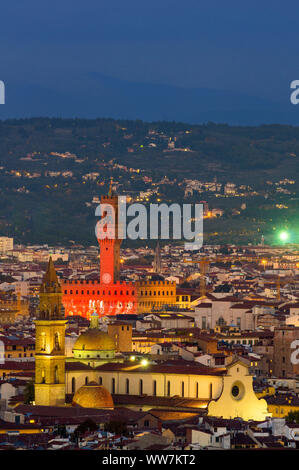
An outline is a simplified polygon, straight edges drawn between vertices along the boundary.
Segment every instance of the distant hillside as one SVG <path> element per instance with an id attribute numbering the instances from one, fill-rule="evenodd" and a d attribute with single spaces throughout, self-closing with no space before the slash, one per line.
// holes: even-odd
<path id="1" fill-rule="evenodd" d="M 145 122 L 138 120 L 130 121 L 107 119 L 84 120 L 80 119 L 35 118 L 29 119 L 0 121 L 0 161 L 9 165 L 28 153 L 37 152 L 44 154 L 51 152 L 73 152 L 86 159 L 86 164 L 92 167 L 94 160 L 100 158 L 105 160 L 115 158 L 124 164 L 137 165 L 143 168 L 165 171 L 182 172 L 193 175 L 193 171 L 212 168 L 214 172 L 228 170 L 276 170 L 282 163 L 284 171 L 297 166 L 297 158 L 299 158 L 299 127 L 276 125 L 266 125 L 255 127 L 230 126 L 223 124 L 194 125 L 177 122 Z M 171 139 L 174 143 L 174 149 L 168 148 Z M 58 158 L 56 165 L 66 167 Z M 38 167 L 38 158 L 34 164 Z"/>
<path id="2" fill-rule="evenodd" d="M 299 148 L 299 128 L 279 125 L 266 125 L 255 127 L 235 127 L 223 124 L 194 125 L 176 122 L 151 122 L 105 119 L 84 120 L 80 119 L 34 118 L 30 119 L 0 121 L 0 233 L 14 236 L 18 241 L 52 243 L 67 243 L 72 240 L 86 244 L 95 244 L 94 228 L 95 222 L 93 199 L 107 192 L 111 175 L 121 192 L 135 195 L 153 188 L 159 189 L 159 196 L 155 192 L 149 202 L 185 202 L 186 180 L 190 179 L 204 182 L 215 181 L 222 184 L 221 194 L 215 194 L 210 191 L 194 193 L 192 201 L 206 200 L 211 207 L 222 208 L 224 212 L 223 218 L 206 222 L 207 231 L 215 242 L 251 242 L 280 225 L 287 227 L 291 220 L 297 223 L 299 193 L 297 189 Z M 235 183 L 241 188 L 237 197 L 226 197 L 223 188 L 227 182 Z M 279 181 L 287 177 L 293 181 L 279 188 Z"/>

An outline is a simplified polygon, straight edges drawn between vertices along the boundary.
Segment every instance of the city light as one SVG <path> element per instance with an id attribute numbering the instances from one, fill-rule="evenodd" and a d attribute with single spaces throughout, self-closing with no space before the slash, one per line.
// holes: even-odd
<path id="1" fill-rule="evenodd" d="M 146 366 L 148 365 L 148 360 L 146 359 L 142 359 L 141 361 L 141 365 L 145 367 Z"/>

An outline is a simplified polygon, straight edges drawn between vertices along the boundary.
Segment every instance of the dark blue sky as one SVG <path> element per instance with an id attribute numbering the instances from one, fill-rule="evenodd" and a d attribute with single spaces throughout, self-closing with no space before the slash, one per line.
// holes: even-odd
<path id="1" fill-rule="evenodd" d="M 93 116 L 95 112 L 91 105 L 84 109 L 84 101 L 99 100 L 98 115 L 101 115 L 100 96 L 97 90 L 97 77 L 109 77 L 120 80 L 118 87 L 124 80 L 141 84 L 170 85 L 178 87 L 217 90 L 263 99 L 275 106 L 282 106 L 294 116 L 295 109 L 291 109 L 289 102 L 289 85 L 292 80 L 299 79 L 299 7 L 297 1 L 265 0 L 256 1 L 212 0 L 208 1 L 194 0 L 87 0 L 83 1 L 71 0 L 11 0 L 0 5 L 0 79 L 4 80 L 7 88 L 7 104 L 0 107 L 0 116 L 43 114 L 72 115 L 76 111 L 68 104 L 78 93 L 77 114 Z M 111 116 L 115 116 L 117 105 L 115 101 L 111 106 Z M 109 115 L 109 107 L 106 102 L 102 112 Z M 27 95 L 27 101 L 20 102 L 19 94 Z M 156 113 L 163 115 L 163 108 Z"/>

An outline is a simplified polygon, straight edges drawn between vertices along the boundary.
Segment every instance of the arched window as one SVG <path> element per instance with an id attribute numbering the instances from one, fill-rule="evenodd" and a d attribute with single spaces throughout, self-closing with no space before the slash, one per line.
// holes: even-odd
<path id="1" fill-rule="evenodd" d="M 130 392 L 130 385 L 128 377 L 126 380 L 126 394 L 129 394 Z"/>
<path id="2" fill-rule="evenodd" d="M 42 378 L 41 383 L 45 383 L 45 368 L 43 368 L 42 371 Z"/>
<path id="3" fill-rule="evenodd" d="M 86 376 L 85 379 L 85 385 L 89 384 L 88 383 L 88 376 Z"/>
<path id="4" fill-rule="evenodd" d="M 156 396 L 157 394 L 157 383 L 155 379 L 153 382 L 153 396 Z"/>
<path id="5" fill-rule="evenodd" d="M 75 387 L 76 385 L 76 380 L 74 376 L 72 379 L 71 385 L 72 393 L 75 393 L 76 389 Z"/>
<path id="6" fill-rule="evenodd" d="M 41 351 L 45 351 L 46 349 L 46 337 L 45 332 L 42 332 L 41 335 Z"/>
<path id="7" fill-rule="evenodd" d="M 112 378 L 112 388 L 111 386 L 112 392 L 110 393 L 115 394 L 115 378 Z"/>
<path id="8" fill-rule="evenodd" d="M 221 315 L 216 323 L 217 325 L 222 326 L 226 324 L 226 323 L 223 317 Z"/>
<path id="9" fill-rule="evenodd" d="M 60 336 L 58 332 L 56 332 L 54 338 L 54 349 L 57 351 L 61 350 L 60 349 Z"/>
<path id="10" fill-rule="evenodd" d="M 140 379 L 139 384 L 139 394 L 142 395 L 143 393 L 143 381 L 144 380 Z"/>
<path id="11" fill-rule="evenodd" d="M 102 377 L 99 377 L 99 385 L 102 385 L 103 381 L 102 382 Z"/>

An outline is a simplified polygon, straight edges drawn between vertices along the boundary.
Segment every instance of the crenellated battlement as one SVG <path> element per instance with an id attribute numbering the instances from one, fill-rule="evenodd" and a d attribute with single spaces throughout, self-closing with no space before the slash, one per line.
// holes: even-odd
<path id="1" fill-rule="evenodd" d="M 136 287 L 151 287 L 158 286 L 162 287 L 166 286 L 170 287 L 174 287 L 176 286 L 176 282 L 174 281 L 138 281 L 135 283 Z"/>
<path id="2" fill-rule="evenodd" d="M 123 287 L 135 287 L 135 283 L 131 281 L 128 282 L 124 281 L 119 281 L 112 283 L 106 284 L 102 283 L 98 280 L 78 280 L 64 279 L 62 280 L 61 281 L 61 286 L 73 285 L 84 286 L 84 285 L 89 286 L 95 286 L 101 288 L 106 288 L 110 287 L 110 288 L 122 286 Z"/>

